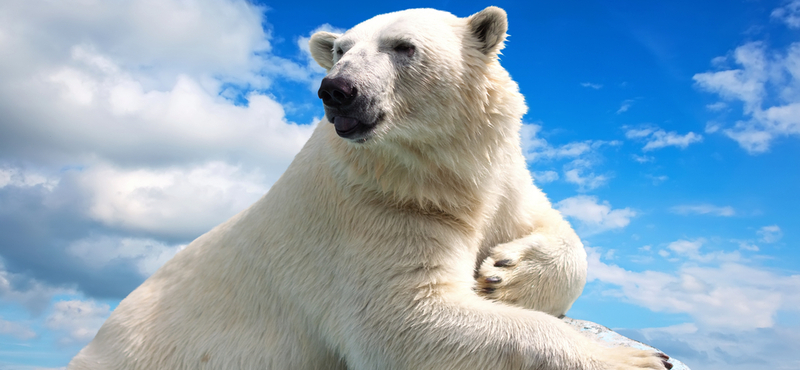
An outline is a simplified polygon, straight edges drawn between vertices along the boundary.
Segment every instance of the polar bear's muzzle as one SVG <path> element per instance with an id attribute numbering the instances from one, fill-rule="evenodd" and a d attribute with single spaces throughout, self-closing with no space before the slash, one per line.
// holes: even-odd
<path id="1" fill-rule="evenodd" d="M 318 96 L 323 102 L 327 118 L 334 126 L 337 134 L 341 137 L 359 142 L 363 142 L 367 140 L 380 119 L 381 115 L 375 108 L 375 104 L 363 94 L 359 94 L 357 87 L 348 79 L 341 77 L 329 77 L 324 78 L 318 91 Z"/>

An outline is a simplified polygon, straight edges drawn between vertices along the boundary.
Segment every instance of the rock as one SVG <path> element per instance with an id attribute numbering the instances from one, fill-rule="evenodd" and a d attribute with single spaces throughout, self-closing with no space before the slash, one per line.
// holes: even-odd
<path id="1" fill-rule="evenodd" d="M 663 352 L 646 344 L 630 339 L 619 334 L 604 326 L 588 321 L 573 319 L 565 316 L 562 320 L 571 326 L 587 337 L 595 339 L 605 345 L 612 346 L 624 346 L 653 351 Z M 685 364 L 671 357 L 667 362 L 673 365 L 672 370 L 691 370 Z"/>

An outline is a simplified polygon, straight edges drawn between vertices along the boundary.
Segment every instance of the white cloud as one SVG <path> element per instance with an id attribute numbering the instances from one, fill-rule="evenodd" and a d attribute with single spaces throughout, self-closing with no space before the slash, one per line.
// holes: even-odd
<path id="1" fill-rule="evenodd" d="M 88 209 L 75 209 L 75 213 L 85 214 L 110 227 L 168 237 L 192 238 L 246 207 L 263 194 L 282 173 L 310 135 L 314 126 L 288 123 L 282 105 L 264 93 L 248 93 L 244 106 L 223 98 L 230 85 L 241 85 L 251 89 L 265 89 L 275 77 L 307 82 L 320 78 L 319 67 L 298 64 L 271 54 L 270 35 L 263 30 L 263 10 L 244 0 L 217 1 L 127 0 L 112 3 L 66 0 L 43 7 L 26 1 L 12 0 L 0 3 L 0 69 L 0 131 L 0 188 L 42 186 L 54 192 L 66 175 L 77 184 L 79 193 L 89 199 Z"/>
<path id="2" fill-rule="evenodd" d="M 720 111 L 726 108 L 727 108 L 727 104 L 724 102 L 719 102 L 715 103 L 706 105 L 706 108 L 711 111 Z"/>
<path id="3" fill-rule="evenodd" d="M 704 130 L 706 133 L 711 134 L 715 133 L 721 130 L 723 126 L 719 123 L 714 121 L 710 121 L 706 123 L 706 126 Z"/>
<path id="4" fill-rule="evenodd" d="M 148 80 L 147 88 L 163 88 L 171 84 L 177 74 L 187 74 L 198 77 L 212 73 L 234 82 L 245 81 L 265 87 L 270 83 L 267 76 L 271 71 L 262 69 L 279 64 L 283 61 L 271 55 L 270 36 L 263 29 L 263 10 L 247 1 L 229 1 L 197 0 L 189 2 L 172 0 L 127 0 L 110 3 L 99 1 L 68 0 L 55 2 L 45 7 L 23 0 L 3 1 L 0 33 L 6 35 L 0 43 L 0 48 L 16 51 L 6 59 L 4 71 L 23 70 L 61 63 L 72 46 L 86 43 L 123 66 Z"/>
<path id="5" fill-rule="evenodd" d="M 726 99 L 733 100 L 739 100 L 745 103 L 745 112 L 750 113 L 757 109 L 765 95 L 765 84 L 769 77 L 768 63 L 764 50 L 763 44 L 756 42 L 751 42 L 736 49 L 733 54 L 734 61 L 743 67 L 742 69 L 727 70 L 716 72 L 698 73 L 692 77 L 700 87 L 712 92 L 716 92 Z"/>
<path id="6" fill-rule="evenodd" d="M 539 172 L 534 172 L 533 177 L 536 183 L 543 184 L 552 182 L 558 180 L 559 176 L 557 172 L 553 171 L 543 171 Z"/>
<path id="7" fill-rule="evenodd" d="M 754 252 L 758 252 L 760 249 L 758 246 L 747 241 L 738 241 L 740 250 L 742 250 Z"/>
<path id="8" fill-rule="evenodd" d="M 686 255 L 697 255 L 701 246 L 705 241 L 701 239 L 693 241 L 681 240 L 673 242 L 668 245 L 668 249 L 679 254 Z"/>
<path id="9" fill-rule="evenodd" d="M 643 151 L 648 151 L 663 148 L 669 146 L 675 146 L 684 149 L 693 143 L 702 142 L 702 135 L 691 132 L 684 135 L 677 134 L 676 132 L 666 132 L 665 130 L 651 126 L 636 128 L 626 128 L 625 136 L 630 139 L 646 141 Z"/>
<path id="10" fill-rule="evenodd" d="M 684 215 L 694 214 L 709 215 L 729 217 L 737 214 L 734 208 L 730 206 L 722 206 L 722 207 L 709 204 L 697 204 L 695 205 L 680 205 L 669 208 L 671 212 Z"/>
<path id="11" fill-rule="evenodd" d="M 271 79 L 280 77 L 309 82 L 319 77 L 319 71 L 272 55 L 268 35 L 264 31 L 262 10 L 243 0 L 220 1 L 130 0 L 111 3 L 68 0 L 42 7 L 26 1 L 8 1 L 0 4 L 0 32 L 6 36 L 0 46 L 0 105 L 5 117 L 0 123 L 4 134 L 0 140 L 0 157 L 15 157 L 54 167 L 84 165 L 98 158 L 125 164 L 157 165 L 216 160 L 257 166 L 270 172 L 270 179 L 275 180 L 310 134 L 312 127 L 287 122 L 281 105 L 268 95 L 253 93 L 247 96 L 247 105 L 237 105 L 222 97 L 230 84 L 258 90 L 268 87 Z"/>
<path id="12" fill-rule="evenodd" d="M 71 300 L 69 301 L 59 301 L 54 304 L 53 311 L 47 318 L 45 323 L 46 327 L 60 333 L 61 337 L 59 341 L 62 345 L 75 344 L 84 344 L 89 342 L 95 335 L 104 322 L 111 313 L 110 307 L 106 304 L 100 304 L 92 300 L 83 301 L 81 300 Z"/>
<path id="13" fill-rule="evenodd" d="M 733 126 L 721 130 L 727 136 L 735 141 L 750 154 L 758 154 L 768 151 L 774 139 L 785 136 L 800 136 L 800 43 L 793 43 L 783 52 L 768 50 L 763 42 L 750 42 L 737 48 L 732 55 L 733 60 L 740 68 L 695 74 L 693 78 L 700 89 L 718 94 L 724 99 L 743 102 L 744 119 L 736 122 Z M 715 123 L 713 132 L 719 131 L 722 127 Z"/>
<path id="14" fill-rule="evenodd" d="M 664 131 L 656 131 L 651 137 L 643 149 L 645 151 L 671 146 L 675 146 L 683 149 L 694 143 L 703 141 L 701 135 L 690 132 L 682 136 L 674 132 L 665 133 Z"/>
<path id="15" fill-rule="evenodd" d="M 586 141 L 584 142 L 574 142 L 568 143 L 554 149 L 553 156 L 559 158 L 575 158 L 590 152 L 591 150 L 596 149 L 606 143 L 605 142 L 599 141 Z"/>
<path id="16" fill-rule="evenodd" d="M 768 226 L 765 226 L 757 230 L 756 234 L 760 237 L 758 242 L 763 243 L 770 244 L 778 242 L 783 236 L 782 230 L 776 225 L 772 225 Z M 751 239 L 745 240 L 739 240 L 735 239 L 731 242 L 739 244 L 739 250 L 754 252 L 758 252 L 760 249 L 755 240 Z"/>
<path id="17" fill-rule="evenodd" d="M 156 240 L 102 236 L 97 236 L 79 240 L 71 243 L 67 250 L 73 255 L 84 261 L 88 267 L 101 268 L 113 261 L 120 261 L 124 260 L 136 266 L 143 278 L 148 277 L 179 251 L 183 249 L 186 245 L 178 245 L 170 246 Z"/>
<path id="18" fill-rule="evenodd" d="M 700 253 L 701 247 L 708 241 L 702 237 L 694 240 L 679 240 L 668 244 L 666 248 L 672 251 L 661 255 L 666 258 L 672 256 L 670 260 L 674 262 L 678 261 L 682 258 L 693 261 L 706 263 L 711 262 L 735 262 L 743 260 L 741 254 L 737 251 L 731 252 L 719 251 L 715 251 L 708 253 Z"/>
<path id="19" fill-rule="evenodd" d="M 521 144 L 522 149 L 527 161 L 535 161 L 540 158 L 547 158 L 552 156 L 550 154 L 553 150 L 552 146 L 543 138 L 539 136 L 543 127 L 538 124 L 523 124 L 520 130 Z"/>
<path id="20" fill-rule="evenodd" d="M 14 233 L 2 247 L 2 258 L 15 268 L 13 274 L 0 264 L 0 305 L 23 306 L 36 318 L 47 312 L 53 296 L 78 295 L 76 289 L 106 296 L 124 295 L 178 251 L 188 241 L 256 201 L 281 174 L 311 134 L 313 126 L 288 121 L 283 106 L 268 91 L 278 79 L 312 85 L 322 77 L 321 69 L 311 62 L 301 37 L 296 61 L 273 54 L 269 26 L 265 22 L 265 10 L 248 0 L 122 0 L 113 2 L 66 0 L 43 4 L 22 0 L 0 1 L 0 160 L 0 198 L 20 213 L 19 218 L 38 220 L 13 231 L 17 223 L 4 223 L 4 233 Z M 110 312 L 109 306 L 90 300 L 71 300 L 55 303 L 42 328 L 58 332 L 60 344 L 82 344 L 90 339 Z M 0 321 L 0 333 L 30 338 L 24 322 Z M 3 208 L 3 220 L 14 219 L 15 214 Z"/>
<path id="21" fill-rule="evenodd" d="M 0 335 L 7 335 L 11 336 L 20 340 L 28 340 L 36 337 L 36 334 L 29 326 L 21 324 L 17 322 L 13 322 L 4 320 L 0 316 Z"/>
<path id="22" fill-rule="evenodd" d="M 72 212 L 85 215 L 111 228 L 163 237 L 192 239 L 248 207 L 266 193 L 270 185 L 279 174 L 267 173 L 255 166 L 234 166 L 221 161 L 213 161 L 205 163 L 178 165 L 161 168 L 136 167 L 130 168 L 116 166 L 105 162 L 78 169 L 65 171 L 60 174 L 69 179 L 61 190 L 58 186 L 62 179 L 50 177 L 15 167 L 0 168 L 0 189 L 6 186 L 27 187 L 42 185 L 50 194 L 44 202 L 57 204 L 66 202 L 64 191 L 71 192 L 70 197 L 79 197 L 87 201 L 73 204 Z"/>
<path id="23" fill-rule="evenodd" d="M 650 126 L 646 126 L 639 128 L 632 128 L 626 129 L 625 136 L 630 139 L 642 139 L 654 133 L 656 129 Z M 627 127 L 622 127 L 625 128 Z"/>
<path id="24" fill-rule="evenodd" d="M 599 233 L 604 231 L 623 228 L 630 223 L 630 219 L 636 216 L 636 212 L 628 208 L 620 209 L 612 209 L 611 205 L 606 201 L 598 204 L 598 198 L 593 196 L 579 195 L 559 201 L 554 205 L 564 216 L 572 218 L 580 222 L 582 234 L 587 235 Z"/>
<path id="25" fill-rule="evenodd" d="M 785 23 L 788 27 L 793 28 L 800 28 L 800 0 L 795 0 L 787 2 L 784 6 L 775 9 L 771 14 L 771 17 Z"/>
<path id="26" fill-rule="evenodd" d="M 586 82 L 579 84 L 583 87 L 590 88 L 596 90 L 598 90 L 602 88 L 603 86 L 602 84 L 598 84 L 587 82 Z"/>
<path id="27" fill-rule="evenodd" d="M 588 140 L 572 142 L 559 146 L 554 146 L 548 143 L 546 139 L 539 137 L 543 126 L 536 124 L 524 124 L 521 129 L 520 133 L 523 152 L 527 160 L 532 162 L 541 160 L 573 158 L 586 158 L 584 157 L 595 155 L 598 150 L 605 146 L 618 146 L 622 143 L 618 141 Z"/>
<path id="28" fill-rule="evenodd" d="M 752 329 L 746 330 L 732 330 L 722 327 L 712 329 L 699 327 L 691 322 L 667 327 L 640 329 L 620 329 L 621 333 L 652 345 L 674 357 L 679 359 L 693 369 L 718 370 L 743 370 L 764 369 L 787 370 L 797 369 L 800 363 L 797 357 L 796 343 L 800 342 L 800 333 L 795 326 Z"/>
<path id="29" fill-rule="evenodd" d="M 40 173 L 19 168 L 7 166 L 3 167 L 0 167 L 0 189 L 1 189 L 7 186 L 23 188 L 38 186 L 42 186 L 50 191 L 57 186 L 59 182 L 57 178 L 50 177 Z"/>
<path id="30" fill-rule="evenodd" d="M 542 126 L 537 124 L 524 124 L 521 130 L 521 138 L 523 153 L 528 162 L 537 162 L 549 160 L 570 160 L 563 167 L 565 181 L 578 185 L 580 191 L 590 190 L 606 184 L 611 176 L 607 174 L 595 174 L 592 169 L 601 159 L 600 150 L 605 147 L 612 147 L 621 145 L 620 141 L 611 141 L 595 140 L 577 141 L 558 146 L 553 146 L 540 136 Z M 546 180 L 555 180 L 559 178 L 555 171 L 543 171 L 536 174 Z"/>
<path id="31" fill-rule="evenodd" d="M 88 194 L 90 202 L 87 212 L 89 216 L 107 225 L 133 231 L 145 231 L 153 234 L 175 237 L 194 238 L 244 209 L 261 197 L 268 190 L 269 179 L 259 170 L 247 170 L 221 162 L 217 161 L 193 166 L 173 167 L 162 169 L 122 169 L 108 165 L 97 165 L 76 174 L 79 183 Z"/>
<path id="32" fill-rule="evenodd" d="M 774 243 L 778 241 L 782 238 L 783 234 L 779 226 L 775 225 L 766 226 L 761 228 L 756 233 L 761 237 L 761 241 L 768 243 Z"/>
<path id="33" fill-rule="evenodd" d="M 599 281 L 616 287 L 602 293 L 648 308 L 656 312 L 685 313 L 693 317 L 700 326 L 711 328 L 724 328 L 728 330 L 745 330 L 773 327 L 778 311 L 798 312 L 800 305 L 800 275 L 784 276 L 773 272 L 718 258 L 709 258 L 699 254 L 700 244 L 696 241 L 677 241 L 669 246 L 680 255 L 696 256 L 699 260 L 715 263 L 711 266 L 699 265 L 695 262 L 684 264 L 674 273 L 652 271 L 634 272 L 601 261 L 601 252 L 593 248 L 587 248 L 589 255 L 589 281 Z"/>
<path id="34" fill-rule="evenodd" d="M 52 287 L 37 280 L 28 278 L 22 275 L 9 272 L 0 261 L 0 302 L 8 304 L 13 303 L 20 304 L 26 308 L 35 316 L 41 314 L 46 308 L 53 296 L 60 294 L 70 294 L 75 292 L 70 289 Z"/>
<path id="35" fill-rule="evenodd" d="M 582 168 L 575 168 L 564 171 L 565 181 L 578 185 L 579 191 L 585 191 L 594 189 L 606 184 L 610 176 L 602 174 L 598 175 L 593 172 L 589 172 Z"/>
<path id="36" fill-rule="evenodd" d="M 669 177 L 665 175 L 657 175 L 647 174 L 649 175 L 645 175 L 645 177 L 651 180 L 653 184 L 657 186 L 658 185 L 670 179 L 669 178 Z"/>
<path id="37" fill-rule="evenodd" d="M 265 164 L 284 163 L 275 172 L 281 171 L 310 135 L 312 127 L 296 125 L 285 121 L 283 108 L 270 97 L 251 93 L 248 106 L 237 106 L 207 90 L 195 79 L 184 75 L 178 76 L 174 85 L 168 90 L 147 90 L 140 81 L 103 56 L 77 45 L 72 54 L 77 66 L 63 67 L 48 73 L 49 77 L 40 83 L 16 93 L 25 96 L 44 96 L 52 99 L 35 104 L 47 104 L 48 109 L 41 113 L 36 111 L 26 112 L 25 125 L 9 127 L 9 140 L 21 136 L 29 138 L 24 149 L 13 143 L 9 143 L 8 149 L 24 156 L 34 149 L 62 161 L 85 161 L 90 156 L 97 156 L 119 161 L 123 160 L 149 164 L 218 158 L 225 155 L 235 160 L 244 160 L 251 163 L 270 158 Z M 22 108 L 6 107 L 13 112 Z M 45 136 L 40 133 L 49 131 L 50 135 Z"/>
<path id="38" fill-rule="evenodd" d="M 621 104 L 620 108 L 616 111 L 616 114 L 620 114 L 628 111 L 632 105 L 634 101 L 635 100 L 627 99 L 629 100 L 624 100 Z"/>

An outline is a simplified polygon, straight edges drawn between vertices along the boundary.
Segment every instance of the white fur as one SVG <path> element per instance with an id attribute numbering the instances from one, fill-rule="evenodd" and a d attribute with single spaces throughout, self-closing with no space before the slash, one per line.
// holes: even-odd
<path id="1" fill-rule="evenodd" d="M 377 16 L 342 35 L 320 33 L 311 38 L 311 49 L 315 59 L 333 75 L 355 79 L 360 93 L 370 97 L 383 119 L 368 140 L 343 140 L 324 119 L 288 169 L 258 203 L 194 241 L 121 302 L 90 344 L 71 361 L 69 370 L 291 369 L 664 369 L 659 358 L 643 351 L 600 349 L 553 316 L 565 313 L 584 287 L 586 257 L 578 237 L 532 182 L 519 146 L 520 120 L 526 109 L 517 87 L 496 59 L 506 34 L 505 11 L 491 7 L 467 19 L 432 10 L 414 10 Z M 399 38 L 417 47 L 413 57 L 397 55 L 392 46 Z M 496 276 L 503 280 L 489 285 L 485 279 Z"/>

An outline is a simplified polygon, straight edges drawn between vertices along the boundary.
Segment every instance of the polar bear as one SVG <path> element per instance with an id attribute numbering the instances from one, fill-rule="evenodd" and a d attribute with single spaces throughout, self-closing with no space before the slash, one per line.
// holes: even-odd
<path id="1" fill-rule="evenodd" d="M 584 287 L 587 260 L 579 238 L 532 182 L 520 148 L 519 130 L 526 107 L 517 86 L 497 61 L 506 36 L 506 13 L 492 6 L 465 19 L 426 8 L 376 16 L 341 35 L 319 31 L 309 41 L 313 58 L 328 71 L 318 91 L 327 114 L 284 174 L 256 204 L 191 243 L 121 302 L 94 338 L 69 364 L 69 370 L 244 369 L 548 369 L 664 369 L 663 355 L 631 349 L 602 349 L 556 318 L 566 312 Z"/>

